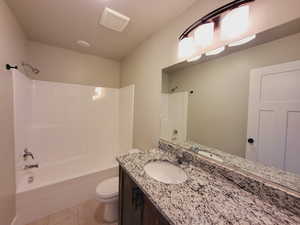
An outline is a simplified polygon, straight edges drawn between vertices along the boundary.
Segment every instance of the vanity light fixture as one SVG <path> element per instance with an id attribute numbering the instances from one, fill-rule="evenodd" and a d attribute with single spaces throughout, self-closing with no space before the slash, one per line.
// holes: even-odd
<path id="1" fill-rule="evenodd" d="M 193 57 L 187 60 L 187 62 L 193 62 L 199 60 L 202 56 L 203 55 L 200 55 Z"/>
<path id="2" fill-rule="evenodd" d="M 245 5 L 240 7 L 236 8 L 231 11 L 221 19 L 221 36 L 222 40 L 233 39 L 243 34 L 248 31 L 249 25 L 249 5 Z"/>
<path id="3" fill-rule="evenodd" d="M 239 46 L 240 45 L 245 44 L 251 41 L 256 38 L 256 34 L 252 35 L 237 41 L 232 43 L 228 44 L 229 47 Z"/>
<path id="4" fill-rule="evenodd" d="M 247 3 L 253 2 L 256 0 L 235 0 L 211 12 L 198 20 L 188 27 L 179 37 L 178 56 L 181 59 L 187 59 L 192 57 L 195 53 L 201 49 L 208 47 L 213 42 L 214 38 L 214 31 L 216 28 L 220 28 L 220 38 L 224 41 L 237 38 L 241 35 L 245 34 L 248 30 L 250 22 L 249 15 L 250 17 L 250 7 Z M 219 51 L 223 48 L 220 48 Z M 240 42 L 242 44 L 244 43 Z"/>
<path id="5" fill-rule="evenodd" d="M 194 54 L 196 49 L 195 48 L 194 41 L 192 37 L 188 37 L 181 40 L 180 39 L 179 45 L 179 49 L 178 54 L 179 58 L 189 58 Z"/>
<path id="6" fill-rule="evenodd" d="M 199 26 L 199 27 L 195 29 L 194 36 L 194 40 L 196 45 L 202 48 L 204 48 L 208 46 L 213 42 L 214 34 L 214 24 L 215 23 L 211 22 Z"/>
<path id="7" fill-rule="evenodd" d="M 222 47 L 212 50 L 204 54 L 207 56 L 216 55 L 224 51 L 225 50 L 225 46 L 222 46 Z"/>

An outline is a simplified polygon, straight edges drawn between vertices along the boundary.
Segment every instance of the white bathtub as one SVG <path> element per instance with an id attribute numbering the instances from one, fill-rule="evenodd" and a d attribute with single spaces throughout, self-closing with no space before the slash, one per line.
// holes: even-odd
<path id="1" fill-rule="evenodd" d="M 30 172 L 18 171 L 17 194 L 16 200 L 17 204 L 17 216 L 16 225 L 25 225 L 39 219 L 65 209 L 78 205 L 85 201 L 95 198 L 95 189 L 98 183 L 107 178 L 119 175 L 118 174 L 117 165 L 113 165 L 110 167 L 103 167 L 96 170 L 91 170 L 79 173 L 75 173 L 82 170 L 79 165 L 77 168 L 74 160 L 72 164 L 62 164 L 55 167 L 43 167 L 36 169 L 32 169 Z M 34 181 L 32 183 L 28 183 L 29 174 L 34 177 Z"/>
<path id="2" fill-rule="evenodd" d="M 38 168 L 34 168 L 29 170 L 23 170 L 24 166 L 20 166 L 17 171 L 16 181 L 17 185 L 17 193 L 20 193 L 38 188 L 62 182 L 68 180 L 76 178 L 106 170 L 112 168 L 117 167 L 118 163 L 114 160 L 110 160 L 105 163 L 103 161 L 96 166 L 91 163 L 87 161 L 82 157 L 78 157 L 57 163 L 53 163 L 49 165 L 42 165 Z"/>

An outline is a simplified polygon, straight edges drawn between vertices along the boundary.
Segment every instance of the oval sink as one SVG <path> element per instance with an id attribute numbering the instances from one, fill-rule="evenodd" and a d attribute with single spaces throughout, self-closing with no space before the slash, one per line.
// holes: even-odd
<path id="1" fill-rule="evenodd" d="M 145 165 L 144 168 L 145 172 L 151 177 L 155 179 L 160 182 L 162 182 L 168 184 L 179 184 L 184 182 L 187 180 L 187 176 L 183 169 L 169 162 L 165 161 L 153 161 L 155 162 L 150 162 Z"/>
<path id="2" fill-rule="evenodd" d="M 198 154 L 202 155 L 211 159 L 221 162 L 223 162 L 223 159 L 216 155 L 212 153 L 203 151 L 199 151 Z"/>

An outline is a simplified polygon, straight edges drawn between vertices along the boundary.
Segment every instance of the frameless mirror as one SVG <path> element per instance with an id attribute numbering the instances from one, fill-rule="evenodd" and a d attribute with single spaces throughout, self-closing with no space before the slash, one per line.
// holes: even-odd
<path id="1" fill-rule="evenodd" d="M 286 185 L 292 189 L 300 191 L 300 134 L 300 20 L 296 20 L 256 35 L 256 38 L 247 44 L 235 46 L 226 46 L 222 53 L 212 56 L 205 56 L 193 62 L 183 62 L 163 69 L 161 103 L 161 139 L 184 146 L 189 146 L 190 150 L 197 152 L 202 150 L 214 152 L 216 156 L 225 157 L 225 162 L 249 168 L 258 175 L 265 173 L 266 177 L 273 177 L 272 173 L 266 168 L 271 167 L 277 168 L 277 175 L 281 174 L 288 181 L 284 184 L 285 179 L 278 177 L 273 181 Z M 241 161 L 239 157 L 258 163 L 245 166 Z M 258 166 L 262 164 L 269 167 Z"/>

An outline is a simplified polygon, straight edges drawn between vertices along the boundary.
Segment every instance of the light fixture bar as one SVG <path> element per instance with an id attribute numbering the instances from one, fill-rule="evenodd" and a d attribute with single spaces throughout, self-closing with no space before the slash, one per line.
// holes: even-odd
<path id="1" fill-rule="evenodd" d="M 190 26 L 179 36 L 179 40 L 181 40 L 187 37 L 188 37 L 189 34 L 199 26 L 205 23 L 209 22 L 218 17 L 223 13 L 227 11 L 235 8 L 247 3 L 255 1 L 256 0 L 235 0 L 213 11 L 201 18 L 195 22 Z"/>
<path id="2" fill-rule="evenodd" d="M 230 40 L 238 37 L 246 33 L 249 27 L 249 13 L 250 9 L 249 5 L 243 5 L 232 10 L 223 17 L 220 24 L 221 24 L 221 39 L 224 40 Z"/>
<path id="3" fill-rule="evenodd" d="M 249 36 L 240 40 L 236 41 L 227 45 L 230 47 L 238 46 L 244 44 L 245 44 L 251 41 L 256 38 L 256 37 L 255 33 L 254 35 Z"/>
<path id="4" fill-rule="evenodd" d="M 202 57 L 202 55 L 198 55 L 198 56 L 193 57 L 187 60 L 187 62 L 194 62 L 198 60 Z"/>
<path id="5" fill-rule="evenodd" d="M 225 46 L 221 46 L 223 47 L 220 47 L 216 49 L 210 51 L 204 54 L 207 56 L 217 55 L 218 54 L 224 51 L 225 50 Z"/>

